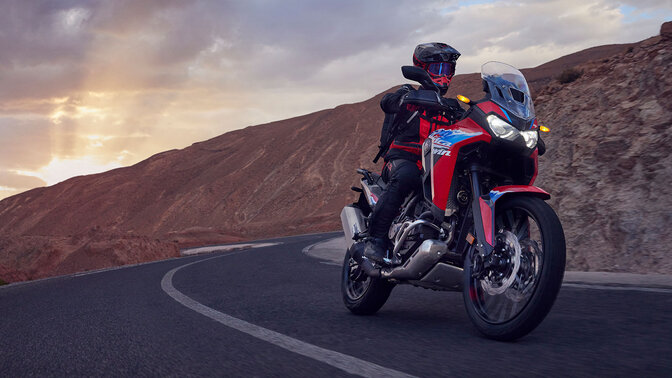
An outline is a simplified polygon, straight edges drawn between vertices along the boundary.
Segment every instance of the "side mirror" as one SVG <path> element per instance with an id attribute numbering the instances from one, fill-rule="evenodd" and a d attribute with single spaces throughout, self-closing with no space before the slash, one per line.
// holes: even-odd
<path id="1" fill-rule="evenodd" d="M 401 68 L 403 76 L 408 79 L 420 83 L 424 89 L 432 90 L 438 92 L 439 90 L 432 80 L 428 73 L 424 70 L 418 67 L 414 66 L 402 66 Z"/>

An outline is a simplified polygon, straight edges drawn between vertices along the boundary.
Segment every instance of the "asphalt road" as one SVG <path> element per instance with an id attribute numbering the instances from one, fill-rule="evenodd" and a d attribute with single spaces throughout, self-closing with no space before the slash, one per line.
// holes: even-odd
<path id="1" fill-rule="evenodd" d="M 351 316 L 340 301 L 340 267 L 308 256 L 300 252 L 308 245 L 334 237 L 334 233 L 275 239 L 283 244 L 262 248 L 194 256 L 85 275 L 64 277 L 0 287 L 0 377 L 35 376 L 290 376 L 409 375 L 433 377 L 464 376 L 670 376 L 672 372 L 672 293 L 573 287 L 563 287 L 551 314 L 533 333 L 514 343 L 495 342 L 480 337 L 470 324 L 459 293 L 436 292 L 408 286 L 396 286 L 389 301 L 377 315 L 366 317 Z"/>

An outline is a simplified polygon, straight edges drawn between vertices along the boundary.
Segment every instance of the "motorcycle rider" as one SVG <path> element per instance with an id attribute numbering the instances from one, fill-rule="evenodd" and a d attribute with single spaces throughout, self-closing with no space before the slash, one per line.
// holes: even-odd
<path id="1" fill-rule="evenodd" d="M 404 96 L 415 89 L 409 85 L 404 85 L 394 93 L 388 93 L 382 99 L 380 104 L 382 109 L 386 114 L 386 121 L 383 127 L 383 135 L 391 130 L 398 130 L 384 158 L 385 163 L 381 177 L 387 182 L 387 187 L 380 197 L 370 220 L 369 235 L 364 254 L 369 259 L 382 264 L 389 244 L 388 231 L 404 200 L 412 191 L 420 189 L 421 179 L 421 150 L 423 142 L 433 131 L 447 126 L 459 120 L 464 112 L 456 100 L 441 97 L 443 101 L 451 110 L 443 115 L 429 114 L 416 106 L 402 103 Z M 459 51 L 444 43 L 423 43 L 414 48 L 413 64 L 425 70 L 439 89 L 442 96 L 446 93 L 455 71 L 456 60 L 460 57 Z"/>

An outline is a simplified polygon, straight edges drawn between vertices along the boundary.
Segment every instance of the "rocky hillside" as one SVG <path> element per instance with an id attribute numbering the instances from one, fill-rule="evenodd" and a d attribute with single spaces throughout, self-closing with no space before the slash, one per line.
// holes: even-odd
<path id="1" fill-rule="evenodd" d="M 356 182 L 355 167 L 372 168 L 382 116 L 378 103 L 382 94 L 362 103 L 350 104 L 296 118 L 238 130 L 183 149 L 164 152 L 135 165 L 95 175 L 77 177 L 51 187 L 35 189 L 0 201 L 0 278 L 6 281 L 33 279 L 49 275 L 175 256 L 179 246 L 211 243 L 339 229 L 339 210 L 354 197 L 349 187 Z M 660 201 L 648 211 L 670 208 L 668 197 L 647 182 L 665 179 L 670 168 L 667 156 L 658 159 L 670 139 L 655 139 L 668 131 L 670 104 L 659 99 L 669 97 L 669 39 L 657 37 L 639 44 L 607 46 L 586 50 L 525 71 L 538 98 L 537 110 L 540 120 L 553 128 L 547 139 L 550 152 L 542 158 L 539 183 L 554 194 L 553 204 L 560 212 L 569 237 L 570 268 L 643 271 L 652 260 L 641 256 L 654 256 L 661 248 L 640 251 L 636 240 L 649 243 L 670 220 L 670 212 L 657 223 L 633 217 L 638 205 L 628 193 L 644 198 L 644 191 Z M 481 88 L 478 74 L 456 76 L 450 91 L 478 98 Z M 553 79 L 571 65 L 585 71 L 577 81 L 562 85 Z M 614 79 L 618 70 L 626 71 L 630 81 Z M 586 225 L 600 225 L 587 236 Z M 661 264 L 656 271 L 670 271 L 670 265 Z M 660 149 L 647 148 L 645 139 Z"/>
<path id="2" fill-rule="evenodd" d="M 551 202 L 561 216 L 569 247 L 568 265 L 571 269 L 672 273 L 672 262 L 666 254 L 672 239 L 672 189 L 670 185 L 672 173 L 672 31 L 672 23 L 665 23 L 661 35 L 642 42 L 620 54 L 576 66 L 583 73 L 576 81 L 563 85 L 554 81 L 537 95 L 535 107 L 542 121 L 549 124 L 551 132 L 546 139 L 549 151 L 540 161 L 540 176 L 537 184 L 549 190 L 554 196 Z"/>

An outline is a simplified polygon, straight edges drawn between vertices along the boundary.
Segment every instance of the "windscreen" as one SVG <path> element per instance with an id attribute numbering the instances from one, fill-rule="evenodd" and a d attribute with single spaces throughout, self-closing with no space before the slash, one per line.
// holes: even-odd
<path id="1" fill-rule="evenodd" d="M 507 111 L 525 120 L 532 120 L 535 116 L 534 107 L 532 101 L 528 85 L 522 73 L 514 67 L 504 63 L 491 61 L 484 64 L 481 69 L 481 78 L 487 82 L 492 101 L 499 105 Z"/>

